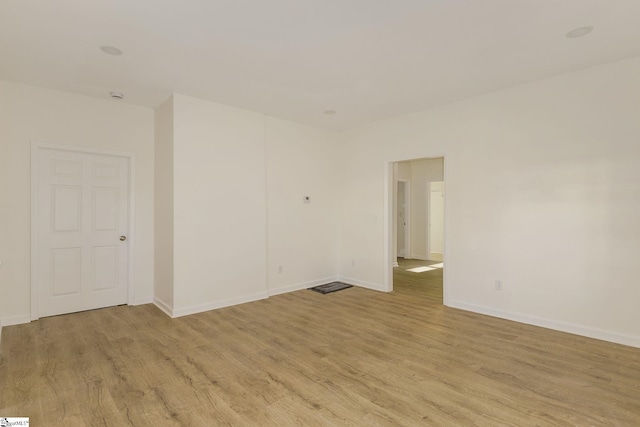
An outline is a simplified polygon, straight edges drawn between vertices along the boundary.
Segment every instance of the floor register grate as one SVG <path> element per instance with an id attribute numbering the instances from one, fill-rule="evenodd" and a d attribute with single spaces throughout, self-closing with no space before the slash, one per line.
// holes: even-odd
<path id="1" fill-rule="evenodd" d="M 323 294 L 330 293 L 353 287 L 351 285 L 340 282 L 332 282 L 327 284 L 316 286 L 308 289 Z"/>

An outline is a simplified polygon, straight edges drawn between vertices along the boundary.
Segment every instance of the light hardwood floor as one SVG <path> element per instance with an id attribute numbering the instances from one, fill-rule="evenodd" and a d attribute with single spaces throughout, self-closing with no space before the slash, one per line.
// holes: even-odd
<path id="1" fill-rule="evenodd" d="M 153 306 L 117 307 L 49 318 L 3 329 L 0 358 L 0 416 L 29 416 L 32 426 L 166 426 L 211 426 L 222 425 L 253 426 L 324 425 L 379 426 L 640 426 L 640 349 L 613 344 L 442 307 L 441 270 L 422 273 L 408 273 L 396 268 L 395 292 L 387 294 L 356 288 L 325 295 L 305 290 L 277 296 L 265 300 L 171 320 Z"/>

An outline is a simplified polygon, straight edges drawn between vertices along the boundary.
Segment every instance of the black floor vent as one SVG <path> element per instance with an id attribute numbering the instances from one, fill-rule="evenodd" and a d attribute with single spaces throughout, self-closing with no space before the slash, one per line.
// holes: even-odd
<path id="1" fill-rule="evenodd" d="M 332 282 L 327 284 L 316 286 L 309 289 L 316 292 L 324 294 L 330 293 L 338 291 L 352 287 L 352 285 L 347 284 L 340 282 Z"/>

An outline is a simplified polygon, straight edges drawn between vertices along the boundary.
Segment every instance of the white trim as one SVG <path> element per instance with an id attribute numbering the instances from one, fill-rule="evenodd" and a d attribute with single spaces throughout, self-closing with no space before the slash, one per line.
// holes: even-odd
<path id="1" fill-rule="evenodd" d="M 135 261 L 135 222 L 136 216 L 135 205 L 136 200 L 135 195 L 136 173 L 136 158 L 135 153 L 129 153 L 125 155 L 118 155 L 118 157 L 123 157 L 128 158 L 129 162 L 129 227 L 127 239 L 129 244 L 128 253 L 128 305 L 135 305 L 134 279 Z"/>
<path id="2" fill-rule="evenodd" d="M 268 290 L 268 296 L 273 296 L 296 291 L 310 288 L 316 286 L 333 282 L 338 281 L 337 275 L 332 277 L 328 277 L 302 283 L 295 284 L 289 285 L 282 287 Z"/>
<path id="3" fill-rule="evenodd" d="M 386 162 L 384 170 L 384 196 L 383 219 L 383 283 L 381 289 L 375 289 L 388 292 L 393 291 L 393 265 L 397 260 L 393 258 L 397 250 L 393 246 L 397 244 L 393 236 L 393 223 L 397 220 L 394 216 L 394 191 L 395 181 L 393 172 L 396 162 Z"/>
<path id="4" fill-rule="evenodd" d="M 267 116 L 263 114 L 261 115 L 262 125 L 262 137 L 264 176 L 263 188 L 264 192 L 264 224 L 264 258 L 263 256 L 264 264 L 263 274 L 265 278 L 264 283 L 264 290 L 265 294 L 269 295 L 269 274 L 268 274 L 270 266 L 270 249 L 269 244 L 270 240 L 269 231 L 269 189 L 270 185 L 269 176 L 269 145 L 267 135 Z"/>
<path id="5" fill-rule="evenodd" d="M 549 320 L 532 316 L 524 315 L 466 303 L 461 301 L 453 300 L 448 302 L 447 306 L 454 308 L 526 324 L 564 332 L 582 336 L 630 346 L 640 348 L 640 336 L 627 335 L 583 326 L 574 324 Z"/>
<path id="6" fill-rule="evenodd" d="M 411 242 L 411 206 L 411 180 L 403 179 L 397 179 L 397 183 L 402 182 L 404 183 L 405 198 L 404 202 L 405 206 L 405 221 L 406 225 L 404 228 L 404 259 L 412 259 Z M 394 260 L 394 266 L 398 266 L 397 264 L 397 260 Z"/>
<path id="7" fill-rule="evenodd" d="M 431 227 L 431 183 L 434 181 L 428 181 L 428 179 L 425 183 L 426 191 L 425 199 L 426 211 L 425 238 L 426 259 L 430 259 L 431 253 L 431 241 L 430 237 Z"/>
<path id="8" fill-rule="evenodd" d="M 171 317 L 179 317 L 217 309 L 236 305 L 260 300 L 268 298 L 268 294 L 264 292 L 254 294 L 243 297 L 234 298 L 223 300 L 215 301 L 203 304 L 180 308 L 173 308 Z"/>
<path id="9" fill-rule="evenodd" d="M 39 211 L 38 206 L 38 151 L 44 149 L 126 158 L 129 164 L 129 219 L 128 242 L 129 246 L 128 255 L 128 276 L 127 305 L 135 305 L 134 292 L 134 270 L 135 264 L 134 260 L 135 238 L 135 153 L 107 150 L 78 146 L 46 143 L 37 141 L 31 141 L 31 260 L 31 276 L 30 280 L 31 296 L 31 307 L 30 320 L 37 320 L 39 316 L 38 291 L 37 287 L 38 279 L 37 257 L 39 240 L 38 235 L 38 226 L 35 220 Z"/>
<path id="10" fill-rule="evenodd" d="M 376 284 L 368 282 L 353 278 L 343 276 L 339 276 L 337 280 L 344 283 L 377 291 L 384 292 L 391 292 L 391 289 L 387 289 L 381 284 Z"/>
<path id="11" fill-rule="evenodd" d="M 169 304 L 154 296 L 153 300 L 153 304 L 157 307 L 163 312 L 170 317 L 174 317 L 173 315 L 173 311 Z"/>
<path id="12" fill-rule="evenodd" d="M 106 150 L 88 147 L 72 145 L 56 144 L 42 142 L 33 140 L 32 143 L 32 148 L 39 148 L 55 150 L 62 151 L 66 151 L 82 153 L 102 155 L 106 155 L 116 157 L 135 157 L 135 153 L 129 152 L 110 150 Z"/>
<path id="13" fill-rule="evenodd" d="M 24 314 L 20 315 L 17 315 L 4 317 L 0 318 L 0 323 L 1 327 L 4 327 L 14 325 L 29 323 L 32 321 L 31 316 L 28 314 Z"/>
<path id="14" fill-rule="evenodd" d="M 32 140 L 31 145 L 31 215 L 30 219 L 31 237 L 31 241 L 30 268 L 31 272 L 30 281 L 31 301 L 30 320 L 36 320 L 39 318 L 38 291 L 37 287 L 38 279 L 37 257 L 38 251 L 38 228 L 36 221 L 38 210 L 38 206 L 37 202 L 38 198 L 38 172 L 37 168 L 38 160 L 37 150 L 42 146 Z"/>
<path id="15" fill-rule="evenodd" d="M 448 228 L 448 211 L 447 207 L 449 198 L 445 192 L 444 203 L 443 226 L 443 261 L 446 262 L 446 267 L 443 272 L 443 305 L 447 305 L 449 292 L 447 284 L 449 283 L 448 275 L 451 270 L 451 259 L 449 255 L 449 245 L 447 244 Z M 449 156 L 443 156 L 443 179 L 445 187 L 447 185 L 450 166 Z"/>
<path id="16" fill-rule="evenodd" d="M 393 253 L 390 258 L 395 261 L 398 257 L 398 250 L 397 243 L 398 229 L 397 225 L 398 205 L 397 190 L 398 184 L 398 162 L 391 165 L 392 182 L 391 186 L 390 191 L 392 191 L 391 198 L 393 205 L 391 209 L 391 215 L 393 216 L 391 234 L 394 240 L 393 248 Z M 383 217 L 384 219 L 384 212 Z M 384 221 L 383 224 L 384 227 Z"/>
<path id="17" fill-rule="evenodd" d="M 405 229 L 405 258 L 411 258 L 412 254 L 412 241 L 411 237 L 413 224 L 412 221 L 412 196 L 411 198 L 412 191 L 411 180 L 405 180 L 405 220 L 406 224 Z"/>

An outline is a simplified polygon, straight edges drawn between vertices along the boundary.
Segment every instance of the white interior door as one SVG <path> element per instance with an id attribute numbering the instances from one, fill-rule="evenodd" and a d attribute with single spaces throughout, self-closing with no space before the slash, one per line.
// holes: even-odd
<path id="1" fill-rule="evenodd" d="M 127 302 L 128 284 L 128 258 L 129 190 L 129 159 L 124 157 L 41 148 L 37 150 L 37 182 L 35 199 L 38 208 L 33 219 L 37 228 L 36 270 L 37 292 L 37 313 L 41 316 L 48 316 L 123 304 Z"/>

